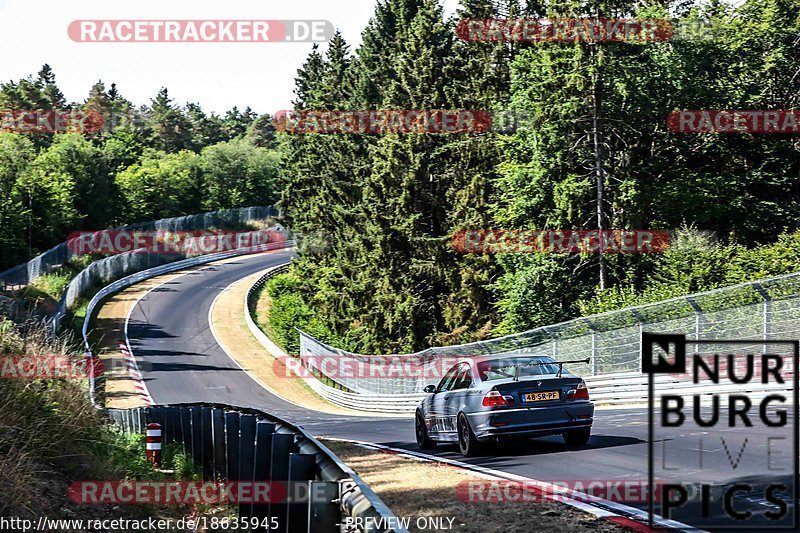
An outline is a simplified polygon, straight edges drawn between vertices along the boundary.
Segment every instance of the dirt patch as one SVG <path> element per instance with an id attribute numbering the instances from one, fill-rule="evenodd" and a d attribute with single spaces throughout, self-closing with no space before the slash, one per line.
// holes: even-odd
<path id="1" fill-rule="evenodd" d="M 551 501 L 529 502 L 471 503 L 463 501 L 457 496 L 456 487 L 462 482 L 486 480 L 472 473 L 452 466 L 416 460 L 403 455 L 385 453 L 337 441 L 323 440 L 324 444 L 354 470 L 378 495 L 399 518 L 411 518 L 409 532 L 424 531 L 416 526 L 417 518 L 436 517 L 453 518 L 451 531 L 462 533 L 505 533 L 511 531 L 540 531 L 573 533 L 594 532 L 606 533 L 625 532 L 630 530 L 576 509 L 565 504 Z"/>

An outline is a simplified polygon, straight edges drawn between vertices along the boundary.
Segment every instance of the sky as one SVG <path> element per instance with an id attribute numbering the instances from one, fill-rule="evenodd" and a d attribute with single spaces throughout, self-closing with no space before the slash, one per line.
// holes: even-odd
<path id="1" fill-rule="evenodd" d="M 306 43 L 93 43 L 72 42 L 67 33 L 68 26 L 73 20 L 144 19 L 206 19 L 328 20 L 342 32 L 347 42 L 355 47 L 360 41 L 360 35 L 373 12 L 377 0 L 152 0 L 120 1 L 98 0 L 0 0 L 0 81 L 16 80 L 38 72 L 42 64 L 49 63 L 54 70 L 58 85 L 69 101 L 83 102 L 92 84 L 101 79 L 109 86 L 114 81 L 123 96 L 138 105 L 147 104 L 160 88 L 165 86 L 176 103 L 198 102 L 206 110 L 220 114 L 234 106 L 241 108 L 249 106 L 258 113 L 270 113 L 291 107 L 294 76 L 313 45 Z M 443 0 L 447 14 L 455 11 L 459 0 Z"/>

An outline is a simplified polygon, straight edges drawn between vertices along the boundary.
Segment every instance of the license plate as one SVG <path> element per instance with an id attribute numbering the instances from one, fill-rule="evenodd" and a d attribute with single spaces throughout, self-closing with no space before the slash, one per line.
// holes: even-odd
<path id="1" fill-rule="evenodd" d="M 533 402 L 548 401 L 557 400 L 561 397 L 559 391 L 540 391 L 542 392 L 527 393 L 523 395 L 523 402 Z"/>

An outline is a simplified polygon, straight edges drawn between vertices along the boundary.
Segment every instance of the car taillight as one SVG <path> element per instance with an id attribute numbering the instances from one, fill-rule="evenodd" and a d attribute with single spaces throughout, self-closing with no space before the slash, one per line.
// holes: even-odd
<path id="1" fill-rule="evenodd" d="M 500 392 L 492 390 L 488 392 L 485 396 L 483 400 L 482 405 L 487 407 L 502 406 L 511 404 L 506 400 Z"/>
<path id="2" fill-rule="evenodd" d="M 575 391 L 574 399 L 579 400 L 590 400 L 589 393 L 586 383 L 582 381 L 576 388 L 576 393 Z"/>

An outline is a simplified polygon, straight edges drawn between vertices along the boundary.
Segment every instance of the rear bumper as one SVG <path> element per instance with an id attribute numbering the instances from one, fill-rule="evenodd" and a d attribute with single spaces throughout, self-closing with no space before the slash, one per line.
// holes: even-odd
<path id="1" fill-rule="evenodd" d="M 583 402 L 578 404 L 564 405 L 553 407 L 531 408 L 522 407 L 496 411 L 484 411 L 472 413 L 468 415 L 474 434 L 478 440 L 487 440 L 497 436 L 510 435 L 526 437 L 544 436 L 563 433 L 569 430 L 591 428 L 593 423 L 594 405 L 590 402 Z"/>

